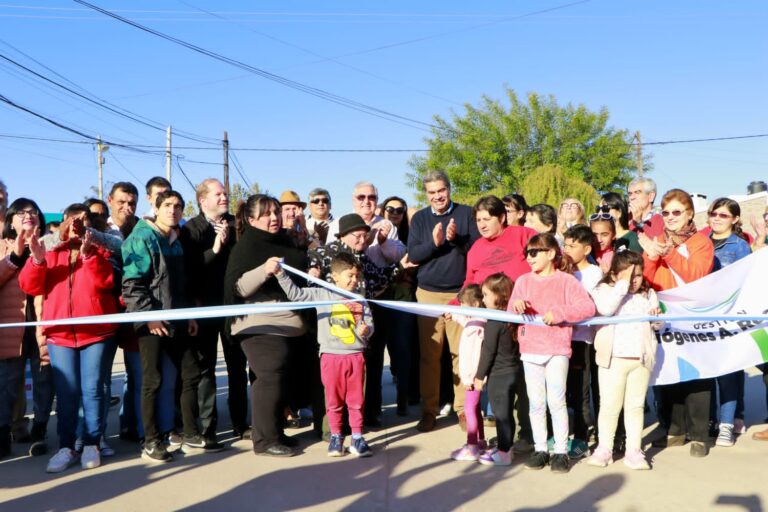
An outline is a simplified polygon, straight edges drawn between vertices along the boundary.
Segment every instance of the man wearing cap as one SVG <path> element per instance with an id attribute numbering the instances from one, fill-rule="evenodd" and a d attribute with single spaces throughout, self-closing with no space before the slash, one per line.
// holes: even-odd
<path id="1" fill-rule="evenodd" d="M 314 248 L 318 245 L 307 231 L 305 218 L 303 213 L 307 203 L 301 201 L 299 194 L 292 190 L 286 190 L 281 195 L 279 201 L 281 205 L 283 228 L 287 234 L 295 240 L 297 248 L 302 249 Z"/>
<path id="2" fill-rule="evenodd" d="M 326 189 L 320 188 L 314 188 L 309 193 L 309 204 L 310 214 L 306 221 L 307 232 L 318 241 L 319 245 L 324 245 L 333 239 L 328 240 L 330 223 L 335 220 L 331 212 L 331 198 L 330 194 Z"/>
<path id="3" fill-rule="evenodd" d="M 446 304 L 455 297 L 464 282 L 466 271 L 466 254 L 473 243 L 479 236 L 471 207 L 452 202 L 450 194 L 450 182 L 446 174 L 440 171 L 431 171 L 422 180 L 429 206 L 413 215 L 408 241 L 408 261 L 418 266 L 417 276 L 418 286 L 416 294 L 419 303 Z M 453 363 L 454 407 L 462 426 L 466 422 L 463 410 L 464 396 L 458 375 L 458 345 L 462 326 L 442 317 L 434 318 L 419 315 L 418 322 L 420 353 L 420 389 L 422 400 L 422 417 L 417 426 L 418 431 L 427 432 L 434 429 L 439 405 L 441 361 L 445 339 L 448 341 Z"/>

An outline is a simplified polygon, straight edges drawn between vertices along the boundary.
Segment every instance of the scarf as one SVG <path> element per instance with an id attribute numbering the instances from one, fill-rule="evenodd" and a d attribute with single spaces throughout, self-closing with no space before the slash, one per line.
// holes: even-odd
<path id="1" fill-rule="evenodd" d="M 239 304 L 245 302 L 235 294 L 235 284 L 243 274 L 262 265 L 270 258 L 275 256 L 284 258 L 286 264 L 303 271 L 307 269 L 307 257 L 305 252 L 295 248 L 293 241 L 283 232 L 273 234 L 248 225 L 240 240 L 235 244 L 231 251 L 224 279 L 224 296 L 226 304 Z M 282 302 L 288 301 L 286 296 L 276 279 L 272 277 L 265 282 L 259 291 L 269 298 Z"/>
<path id="2" fill-rule="evenodd" d="M 664 231 L 666 240 L 670 241 L 675 248 L 683 244 L 692 236 L 697 233 L 697 229 L 692 221 L 691 222 L 679 230 L 675 232 L 669 230 L 665 227 Z"/>

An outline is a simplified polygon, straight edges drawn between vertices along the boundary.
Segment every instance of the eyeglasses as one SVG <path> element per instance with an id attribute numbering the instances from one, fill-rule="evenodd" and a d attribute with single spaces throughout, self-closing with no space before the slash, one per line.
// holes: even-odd
<path id="1" fill-rule="evenodd" d="M 708 214 L 710 219 L 712 218 L 729 219 L 734 217 L 732 215 L 721 212 L 711 212 Z"/>
<path id="2" fill-rule="evenodd" d="M 603 213 L 599 212 L 591 215 L 590 214 L 589 221 L 591 222 L 593 221 L 604 220 L 613 222 L 614 220 L 613 216 L 608 213 Z"/>
<path id="3" fill-rule="evenodd" d="M 682 215 L 685 211 L 686 210 L 674 210 L 670 211 L 666 210 L 661 210 L 661 215 L 665 218 L 669 217 L 671 215 L 674 217 L 678 217 Z"/>
<path id="4" fill-rule="evenodd" d="M 607 205 L 603 205 L 601 206 L 597 206 L 596 208 L 596 212 L 600 212 L 609 213 L 611 208 L 611 207 Z"/>
<path id="5" fill-rule="evenodd" d="M 374 194 L 369 195 L 365 195 L 361 194 L 356 196 L 355 195 L 355 199 L 360 202 L 362 202 L 367 200 L 372 202 L 376 202 L 378 198 L 378 196 Z"/>
<path id="6" fill-rule="evenodd" d="M 576 208 L 580 208 L 580 205 L 577 203 L 565 203 L 560 206 L 563 208 L 572 209 Z"/>
<path id="7" fill-rule="evenodd" d="M 530 249 L 526 249 L 525 252 L 525 256 L 528 258 L 533 258 L 537 257 L 539 253 L 544 252 L 546 252 L 550 249 L 540 248 L 534 248 Z"/>
<path id="8" fill-rule="evenodd" d="M 36 217 L 38 214 L 37 210 L 33 209 L 27 209 L 23 210 L 20 210 L 15 213 L 21 217 L 27 216 L 32 217 Z"/>
<path id="9" fill-rule="evenodd" d="M 403 207 L 397 207 L 387 206 L 385 209 L 386 212 L 390 214 L 401 215 L 405 212 L 405 208 Z"/>
<path id="10" fill-rule="evenodd" d="M 330 200 L 327 198 L 313 198 L 315 199 L 311 199 L 310 202 L 312 204 L 330 204 Z"/>

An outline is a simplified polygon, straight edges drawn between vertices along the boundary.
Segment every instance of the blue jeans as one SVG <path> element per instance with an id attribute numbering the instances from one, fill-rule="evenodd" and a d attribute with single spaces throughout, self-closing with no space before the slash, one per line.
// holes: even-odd
<path id="1" fill-rule="evenodd" d="M 103 405 L 102 418 L 100 429 L 103 436 L 106 431 L 110 406 L 112 378 L 112 368 L 117 347 L 117 342 L 115 338 L 111 338 L 102 342 L 105 346 L 102 361 L 102 377 L 104 384 L 104 395 L 105 399 Z M 81 400 L 79 414 L 77 432 L 77 438 L 82 439 L 84 428 L 84 413 Z"/>
<path id="2" fill-rule="evenodd" d="M 104 356 L 112 339 L 78 348 L 65 347 L 49 344 L 48 349 L 53 369 L 54 384 L 57 398 L 57 429 L 60 447 L 74 449 L 77 433 L 79 405 L 82 399 L 84 418 L 84 430 L 82 435 L 83 445 L 97 445 L 102 434 L 102 424 L 105 398 L 104 393 L 104 377 L 103 366 Z"/>
<path id="3" fill-rule="evenodd" d="M 717 390 L 716 394 L 714 388 L 711 399 L 711 410 L 710 414 L 711 420 L 718 420 L 719 416 L 719 423 L 733 425 L 736 417 L 739 394 L 743 391 L 744 371 L 737 371 L 729 374 L 720 376 L 715 379 Z M 713 413 L 718 413 L 717 403 L 719 402 L 719 415 Z"/>
<path id="4" fill-rule="evenodd" d="M 14 407 L 16 402 L 19 383 L 24 378 L 24 359 L 20 356 L 15 358 L 0 360 L 0 427 L 6 426 L 10 426 Z"/>
<path id="5" fill-rule="evenodd" d="M 120 411 L 120 432 L 135 430 L 140 438 L 144 438 L 144 431 L 141 413 L 142 370 L 140 352 L 124 351 L 124 361 L 126 369 L 126 377 L 123 389 L 123 400 Z M 174 425 L 174 399 L 177 371 L 172 361 L 167 354 L 162 354 L 161 384 L 158 394 L 158 401 L 156 411 L 156 420 L 161 433 L 171 432 Z"/>

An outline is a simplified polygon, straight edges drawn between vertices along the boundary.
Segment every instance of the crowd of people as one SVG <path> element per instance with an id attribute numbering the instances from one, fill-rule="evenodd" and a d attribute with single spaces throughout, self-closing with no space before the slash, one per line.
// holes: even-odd
<path id="1" fill-rule="evenodd" d="M 353 212 L 335 217 L 329 191 L 313 188 L 306 203 L 291 189 L 278 198 L 256 193 L 240 203 L 233 215 L 225 186 L 213 177 L 196 186 L 197 216 L 183 221 L 184 199 L 163 177 L 152 178 L 145 186 L 149 212 L 136 216 L 140 193 L 132 182 L 115 182 L 106 201 L 93 199 L 66 207 L 61 224 L 48 223 L 33 198 L 11 198 L 0 181 L 0 323 L 19 323 L 136 312 L 132 323 L 67 322 L 1 329 L 0 336 L 0 458 L 11 454 L 13 442 L 28 443 L 30 456 L 49 454 L 48 423 L 55 396 L 57 444 L 46 470 L 56 474 L 79 462 L 84 469 L 97 467 L 114 452 L 106 436 L 110 407 L 120 401 L 119 438 L 139 444 L 143 460 L 160 463 L 172 461 L 174 453 L 218 452 L 224 448 L 216 400 L 217 352 L 222 347 L 228 378 L 227 409 L 233 437 L 251 441 L 255 455 L 285 457 L 294 455 L 299 442 L 285 431 L 311 416 L 315 433 L 328 443 L 328 456 L 373 455 L 363 433 L 382 426 L 382 380 L 386 349 L 396 386 L 395 414 L 407 417 L 410 407 L 420 405 L 419 433 L 434 431 L 439 417 L 453 411 L 467 442 L 449 454 L 452 459 L 506 467 L 516 455 L 526 457 L 526 468 L 568 472 L 574 459 L 603 468 L 619 457 L 630 469 L 650 469 L 642 440 L 650 377 L 656 363 L 656 322 L 634 322 L 592 327 L 570 325 L 595 316 L 654 315 L 661 313 L 656 293 L 687 284 L 725 267 L 767 245 L 768 216 L 750 220 L 756 237 L 743 232 L 739 202 L 719 197 L 709 207 L 707 228 L 696 229 L 692 197 L 680 188 L 665 192 L 656 208 L 656 184 L 642 177 L 629 182 L 627 194 L 605 193 L 592 213 L 578 199 L 565 198 L 559 206 L 528 204 L 522 195 L 484 196 L 470 206 L 453 202 L 448 175 L 435 171 L 423 176 L 424 209 L 409 208 L 403 197 L 380 198 L 372 182 L 357 182 L 352 191 Z M 729 448 L 744 431 L 744 372 L 653 387 L 652 408 L 664 433 L 653 444 L 668 447 L 689 444 L 691 456 L 706 457 L 712 445 Z M 542 323 L 514 324 L 467 314 L 416 315 L 360 298 L 453 305 L 540 316 Z M 178 320 L 168 314 L 173 310 L 237 304 L 256 306 L 259 313 Z M 124 389 L 112 396 L 112 367 L 119 348 L 125 365 Z M 26 419 L 25 368 L 31 365 L 33 421 Z M 768 365 L 763 365 L 766 399 L 768 409 Z M 754 433 L 754 439 L 768 440 L 768 429 Z M 311 308 L 284 305 L 313 301 Z"/>

